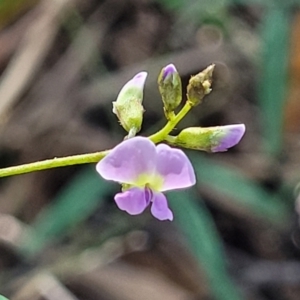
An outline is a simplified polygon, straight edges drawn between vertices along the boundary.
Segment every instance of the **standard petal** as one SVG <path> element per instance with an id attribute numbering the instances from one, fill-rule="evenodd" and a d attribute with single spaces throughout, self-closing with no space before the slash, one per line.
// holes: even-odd
<path id="1" fill-rule="evenodd" d="M 173 214 L 171 210 L 169 209 L 168 205 L 167 200 L 163 193 L 154 193 L 153 196 L 152 201 L 151 212 L 154 217 L 160 220 L 168 220 L 172 221 L 173 219 Z"/>
<path id="2" fill-rule="evenodd" d="M 119 193 L 115 195 L 115 201 L 119 209 L 123 210 L 132 215 L 136 215 L 142 213 L 148 205 L 150 201 L 147 199 L 146 194 L 144 189 L 134 188 L 132 188 L 124 192 L 120 193 Z"/>
<path id="3" fill-rule="evenodd" d="M 184 188 L 189 187 L 195 184 L 196 180 L 194 170 L 192 165 L 188 158 L 183 151 L 169 147 L 170 146 L 163 144 L 159 144 L 156 149 L 157 153 L 157 163 L 156 168 L 157 172 L 161 175 L 164 180 L 161 190 L 162 191 Z"/>
<path id="4" fill-rule="evenodd" d="M 97 164 L 96 169 L 101 176 L 105 179 L 124 183 L 133 184 L 135 183 L 139 176 L 145 174 L 151 176 L 155 170 L 156 162 L 156 149 L 154 143 L 148 139 L 143 137 L 135 137 L 124 141 L 118 145 L 105 157 Z"/>

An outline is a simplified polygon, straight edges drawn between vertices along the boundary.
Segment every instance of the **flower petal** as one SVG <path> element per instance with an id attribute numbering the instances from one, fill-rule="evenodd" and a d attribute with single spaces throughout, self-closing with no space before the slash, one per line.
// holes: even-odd
<path id="1" fill-rule="evenodd" d="M 131 86 L 136 86 L 134 87 L 141 89 L 139 90 L 143 92 L 143 91 L 145 83 L 148 73 L 144 71 L 142 72 L 140 72 L 137 74 L 129 81 Z"/>
<path id="2" fill-rule="evenodd" d="M 123 210 L 132 215 L 136 215 L 142 213 L 148 205 L 150 201 L 151 200 L 147 199 L 146 194 L 144 189 L 134 188 L 132 188 L 124 192 L 120 193 L 119 193 L 115 195 L 115 201 L 119 209 Z"/>
<path id="3" fill-rule="evenodd" d="M 230 125 L 222 126 L 218 127 L 220 133 L 214 137 L 216 146 L 215 146 L 210 150 L 213 152 L 223 152 L 234 146 L 239 143 L 245 132 L 245 125 L 243 124 L 232 124 L 234 125 Z"/>
<path id="4" fill-rule="evenodd" d="M 173 219 L 173 214 L 171 210 L 169 209 L 167 199 L 164 195 L 163 193 L 154 193 L 153 196 L 152 201 L 151 212 L 153 216 L 160 220 L 168 220 L 172 221 Z"/>
<path id="5" fill-rule="evenodd" d="M 162 69 L 162 77 L 163 81 L 167 80 L 168 82 L 171 78 L 171 81 L 173 81 L 173 77 L 175 73 L 178 73 L 174 65 L 172 64 L 170 64 L 168 65 Z"/>
<path id="6" fill-rule="evenodd" d="M 130 80 L 125 84 L 119 93 L 116 102 L 119 103 L 124 103 L 128 98 L 132 98 L 132 97 L 142 102 L 143 96 L 143 91 L 145 83 L 147 76 L 147 72 L 141 72 L 137 74 Z"/>
<path id="7" fill-rule="evenodd" d="M 161 191 L 184 188 L 194 185 L 196 181 L 195 176 L 194 170 L 192 165 L 188 158 L 183 151 L 169 147 L 170 146 L 163 144 L 159 144 L 156 149 L 157 153 L 157 161 L 156 170 L 164 179 L 163 188 L 162 186 Z"/>
<path id="8" fill-rule="evenodd" d="M 140 175 L 144 174 L 148 174 L 151 176 L 155 170 L 156 160 L 156 149 L 154 143 L 148 139 L 143 137 L 135 137 L 124 141 L 111 150 L 111 152 L 98 163 L 96 167 L 97 172 L 105 179 L 130 184 L 134 184 Z"/>

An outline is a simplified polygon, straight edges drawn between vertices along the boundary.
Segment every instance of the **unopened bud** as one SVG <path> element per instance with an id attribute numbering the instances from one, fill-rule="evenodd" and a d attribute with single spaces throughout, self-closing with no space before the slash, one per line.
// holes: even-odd
<path id="1" fill-rule="evenodd" d="M 209 152 L 223 152 L 234 146 L 239 143 L 245 132 L 245 124 L 235 124 L 233 125 L 220 126 L 203 128 L 199 127 L 195 127 L 187 128 L 181 131 L 178 136 L 174 137 L 170 142 L 175 145 L 190 149 L 201 150 Z"/>
<path id="2" fill-rule="evenodd" d="M 122 126 L 127 132 L 132 131 L 136 133 L 141 129 L 143 118 L 144 109 L 142 105 L 143 97 L 143 92 L 145 81 L 147 76 L 147 72 L 140 72 L 124 85 L 119 94 L 116 101 L 113 104 L 113 111 L 117 116 Z"/>
<path id="3" fill-rule="evenodd" d="M 211 90 L 212 76 L 215 65 L 210 65 L 204 70 L 196 75 L 191 77 L 189 81 L 189 83 L 187 87 L 187 98 L 189 102 L 192 106 L 195 106 L 202 102 L 203 98 L 208 94 L 212 91 Z"/>
<path id="4" fill-rule="evenodd" d="M 170 113 L 172 113 L 180 104 L 182 100 L 182 85 L 180 76 L 173 64 L 169 64 L 161 70 L 158 79 L 158 83 L 159 91 L 161 95 L 164 105 L 164 109 L 166 117 L 169 118 Z"/>

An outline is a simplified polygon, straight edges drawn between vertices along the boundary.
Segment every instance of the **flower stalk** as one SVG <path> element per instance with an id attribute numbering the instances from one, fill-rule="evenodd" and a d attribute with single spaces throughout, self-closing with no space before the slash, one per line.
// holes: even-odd
<path id="1" fill-rule="evenodd" d="M 0 177 L 6 177 L 16 175 L 24 174 L 36 171 L 39 171 L 54 168 L 69 166 L 74 165 L 91 163 L 95 163 L 99 161 L 108 154 L 109 151 L 102 151 L 93 153 L 77 155 L 70 156 L 58 158 L 49 159 L 21 165 L 4 168 L 0 169 Z"/>
<path id="2" fill-rule="evenodd" d="M 244 124 L 227 126 L 204 129 L 200 128 L 183 130 L 176 138 L 169 135 L 175 127 L 186 115 L 192 108 L 202 102 L 205 95 L 209 94 L 211 90 L 212 76 L 214 65 L 210 66 L 201 72 L 191 78 L 187 90 L 187 102 L 177 114 L 173 111 L 181 104 L 181 79 L 174 65 L 171 64 L 163 68 L 158 80 L 159 89 L 161 94 L 164 105 L 164 109 L 167 120 L 166 125 L 156 133 L 148 137 L 151 142 L 155 144 L 165 141 L 172 145 L 179 147 L 215 152 L 223 151 L 239 142 L 244 133 L 245 129 Z M 140 130 L 142 123 L 144 110 L 142 106 L 144 84 L 147 76 L 147 72 L 140 72 L 129 81 L 121 90 L 115 102 L 113 102 L 113 111 L 117 116 L 124 129 L 129 133 L 125 139 L 136 139 L 135 135 Z M 0 177 L 4 177 L 66 166 L 91 163 L 98 163 L 106 156 L 111 153 L 114 149 L 92 153 L 56 158 L 0 169 Z"/>
<path id="3" fill-rule="evenodd" d="M 55 168 L 81 164 L 95 163 L 98 162 L 106 156 L 111 150 L 106 150 L 106 151 L 77 155 L 70 156 L 58 158 L 49 159 L 41 161 L 10 167 L 0 169 L 0 177 L 6 177 L 16 175 L 24 174 L 32 172 Z M 177 115 L 164 126 L 161 130 L 149 137 L 150 140 L 156 144 L 164 140 L 167 136 L 174 128 L 178 123 L 189 111 L 192 107 L 188 102 L 185 105 Z"/>
<path id="4" fill-rule="evenodd" d="M 189 103 L 191 102 L 186 102 L 186 103 L 177 115 L 176 115 L 170 120 L 167 123 L 163 128 L 156 133 L 150 136 L 149 138 L 152 142 L 157 143 L 163 141 L 168 135 L 175 127 L 185 116 L 191 109 L 192 107 L 193 106 Z"/>
<path id="5" fill-rule="evenodd" d="M 69 166 L 76 165 L 94 163 L 98 162 L 109 153 L 110 149 L 105 151 L 75 155 L 63 157 L 48 159 L 27 164 L 0 169 L 0 177 L 4 177 L 23 174 L 38 171 Z M 178 114 L 171 120 L 160 130 L 156 133 L 150 136 L 149 138 L 152 142 L 156 144 L 164 140 L 167 136 L 182 119 L 190 110 L 193 107 L 187 102 Z"/>

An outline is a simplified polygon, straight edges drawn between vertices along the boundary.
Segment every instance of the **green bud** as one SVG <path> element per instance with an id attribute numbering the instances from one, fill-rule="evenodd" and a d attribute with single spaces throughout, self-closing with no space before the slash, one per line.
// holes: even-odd
<path id="1" fill-rule="evenodd" d="M 187 128 L 181 131 L 178 136 L 174 137 L 169 136 L 166 140 L 172 144 L 178 146 L 185 148 L 205 151 L 210 152 L 223 152 L 236 145 L 240 141 L 243 136 L 245 132 L 245 124 L 234 124 L 232 125 L 220 126 L 204 128 L 199 127 L 195 127 Z"/>
<path id="2" fill-rule="evenodd" d="M 164 106 L 164 112 L 168 120 L 173 112 L 180 104 L 182 100 L 182 88 L 181 79 L 179 74 L 173 64 L 169 64 L 161 70 L 158 79 L 158 83 L 159 91 L 161 95 Z"/>
<path id="3" fill-rule="evenodd" d="M 189 102 L 192 106 L 195 106 L 201 103 L 204 97 L 211 92 L 211 90 L 212 76 L 215 65 L 210 65 L 204 70 L 196 75 L 191 77 L 189 81 L 189 83 L 187 87 L 187 98 Z"/>
<path id="4" fill-rule="evenodd" d="M 128 132 L 131 132 L 134 136 L 141 128 L 143 117 L 144 109 L 142 105 L 143 97 L 143 92 L 145 81 L 147 76 L 147 72 L 140 72 L 124 85 L 119 94 L 116 101 L 113 104 L 113 113 L 116 114 L 123 128 Z"/>

